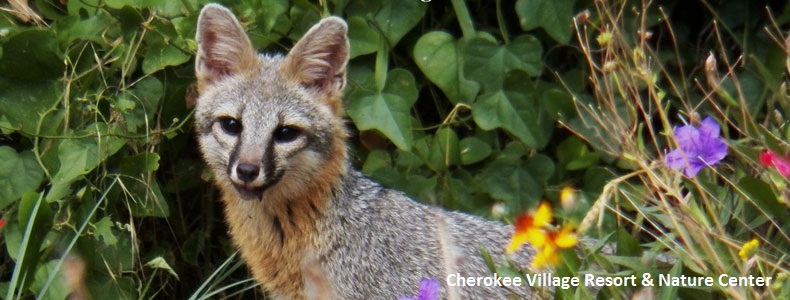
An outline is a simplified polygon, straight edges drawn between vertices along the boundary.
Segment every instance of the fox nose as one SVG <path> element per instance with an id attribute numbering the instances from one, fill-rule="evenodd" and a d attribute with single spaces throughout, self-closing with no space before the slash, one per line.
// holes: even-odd
<path id="1" fill-rule="evenodd" d="M 236 171 L 238 178 L 246 183 L 252 182 L 257 178 L 260 171 L 259 167 L 255 165 L 247 163 L 241 163 L 236 167 Z"/>

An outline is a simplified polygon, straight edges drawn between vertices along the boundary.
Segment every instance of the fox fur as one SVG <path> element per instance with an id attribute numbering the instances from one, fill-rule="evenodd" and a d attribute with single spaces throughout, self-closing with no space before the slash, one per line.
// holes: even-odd
<path id="1" fill-rule="evenodd" d="M 196 129 L 201 151 L 221 193 L 232 240 L 239 249 L 255 279 L 273 299 L 394 299 L 417 294 L 421 278 L 437 278 L 441 284 L 441 299 L 505 299 L 509 294 L 533 299 L 538 295 L 528 287 L 451 287 L 446 282 L 446 275 L 458 273 L 463 277 L 492 275 L 481 254 L 481 248 L 489 251 L 497 264 L 503 264 L 510 258 L 522 266 L 528 266 L 535 251 L 529 247 L 508 258 L 503 253 L 513 232 L 512 226 L 415 202 L 400 192 L 382 187 L 351 168 L 346 143 L 348 135 L 343 114 L 342 101 L 349 50 L 346 22 L 336 17 L 325 18 L 306 33 L 286 55 L 257 54 L 243 28 L 230 10 L 211 3 L 204 7 L 198 20 L 196 70 L 198 93 L 195 115 Z"/>

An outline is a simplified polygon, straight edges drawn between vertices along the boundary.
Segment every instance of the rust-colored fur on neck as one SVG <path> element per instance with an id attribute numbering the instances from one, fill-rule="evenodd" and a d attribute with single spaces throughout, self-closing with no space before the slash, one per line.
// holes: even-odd
<path id="1" fill-rule="evenodd" d="M 304 193 L 285 199 L 264 198 L 260 201 L 245 201 L 235 198 L 232 186 L 223 186 L 223 199 L 226 217 L 230 227 L 230 232 L 234 242 L 238 246 L 256 281 L 262 283 L 265 290 L 280 292 L 277 296 L 289 299 L 305 299 L 304 291 L 305 277 L 302 269 L 310 254 L 316 252 L 316 230 L 318 220 L 332 203 L 333 190 L 339 188 L 341 180 L 347 171 L 346 151 L 344 137 L 340 136 L 336 138 L 331 158 L 315 176 L 317 180 L 304 189 Z"/>

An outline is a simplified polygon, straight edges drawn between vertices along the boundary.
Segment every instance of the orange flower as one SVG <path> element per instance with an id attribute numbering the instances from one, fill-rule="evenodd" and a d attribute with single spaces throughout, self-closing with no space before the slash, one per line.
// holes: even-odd
<path id="1" fill-rule="evenodd" d="M 541 202 L 533 215 L 523 214 L 519 216 L 514 224 L 515 230 L 512 240 L 506 251 L 507 254 L 511 254 L 517 251 L 520 246 L 527 242 L 534 243 L 533 241 L 541 238 L 544 234 L 543 229 L 552 222 L 553 214 L 550 204 L 546 202 Z"/>

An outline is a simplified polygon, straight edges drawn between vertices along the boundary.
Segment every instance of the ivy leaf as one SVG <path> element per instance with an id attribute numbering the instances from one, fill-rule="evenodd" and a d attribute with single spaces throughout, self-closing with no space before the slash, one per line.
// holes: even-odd
<path id="1" fill-rule="evenodd" d="M 116 244 L 118 240 L 115 236 L 112 231 L 113 223 L 110 218 L 105 216 L 105 217 L 93 224 L 94 232 L 96 236 L 100 237 L 104 244 L 111 246 Z"/>
<path id="2" fill-rule="evenodd" d="M 52 274 L 56 272 L 59 273 L 56 278 L 63 278 L 63 268 L 56 268 L 60 261 L 57 259 L 52 259 L 38 266 L 35 271 L 33 283 L 31 285 L 30 290 L 38 291 L 42 288 Z M 72 288 L 68 286 L 65 280 L 53 280 L 43 294 L 37 295 L 36 299 L 68 299 L 69 295 L 72 291 Z"/>
<path id="3" fill-rule="evenodd" d="M 510 133 L 520 141 L 532 148 L 542 148 L 547 144 L 553 128 L 553 122 L 543 110 L 536 92 L 532 91 L 524 76 L 513 75 L 514 80 L 504 89 L 481 95 L 477 102 L 473 104 L 472 117 L 481 129 L 488 130 L 499 128 L 503 129 Z"/>
<path id="4" fill-rule="evenodd" d="M 42 121 L 42 114 L 59 101 L 59 94 L 61 89 L 55 81 L 37 82 L 10 80 L 0 77 L 0 116 L 6 117 L 8 125 L 15 130 L 19 130 L 29 133 L 35 133 L 39 122 L 41 121 L 41 130 L 40 134 L 54 134 L 62 122 L 63 114 L 50 114 Z"/>
<path id="5" fill-rule="evenodd" d="M 379 32 L 385 36 L 390 47 L 394 47 L 404 35 L 414 27 L 422 18 L 428 6 L 418 1 L 411 1 L 389 0 L 375 1 L 355 0 L 350 2 L 347 7 L 346 12 L 349 18 L 355 17 L 360 17 L 364 20 L 372 21 L 373 30 Z M 367 53 L 361 52 L 356 54 L 360 55 L 375 52 L 376 49 L 369 49 Z M 378 37 L 374 43 L 378 46 Z M 373 37 L 367 34 L 366 37 Z"/>
<path id="6" fill-rule="evenodd" d="M 163 84 L 156 77 L 146 77 L 135 84 L 134 88 L 125 92 L 114 101 L 116 108 L 120 110 L 123 114 L 127 129 L 131 132 L 137 132 L 137 128 L 146 124 L 146 119 L 148 123 L 152 123 L 156 115 L 156 112 L 164 92 Z"/>
<path id="7" fill-rule="evenodd" d="M 425 161 L 430 168 L 437 172 L 444 171 L 450 166 L 458 164 L 460 157 L 459 140 L 457 134 L 451 129 L 446 127 L 438 130 L 437 131 L 432 139 L 429 150 L 427 159 Z"/>
<path id="8" fill-rule="evenodd" d="M 32 29 L 19 32 L 8 38 L 0 44 L 2 51 L 2 56 L 0 56 L 0 77 L 11 78 L 26 81 L 39 82 L 57 78 L 62 75 L 65 68 L 62 57 L 57 45 L 54 31 L 44 30 Z"/>
<path id="9" fill-rule="evenodd" d="M 417 99 L 417 91 L 414 78 L 410 72 L 402 69 L 393 69 L 388 74 L 385 87 L 381 92 L 377 92 L 372 88 L 364 88 L 375 86 L 372 77 L 367 79 L 362 88 L 352 91 L 347 98 L 347 111 L 350 117 L 361 131 L 374 129 L 379 131 L 393 142 L 398 148 L 406 150 L 411 148 L 414 138 L 412 132 L 412 119 L 409 111 Z"/>
<path id="10" fill-rule="evenodd" d="M 542 53 L 542 47 L 540 43 L 535 37 L 528 35 L 522 35 L 513 40 L 509 45 L 498 45 L 493 41 L 480 37 L 470 40 L 465 47 L 464 60 L 464 73 L 468 78 L 481 83 L 484 91 L 491 92 L 501 88 L 505 79 L 505 75 L 512 70 L 520 70 L 533 77 L 541 74 L 542 65 L 541 57 Z"/>
<path id="11" fill-rule="evenodd" d="M 15 200 L 20 198 L 25 192 L 35 190 L 39 185 L 43 179 L 44 175 L 36 160 L 34 154 L 30 151 L 25 151 L 21 153 L 17 153 L 12 147 L 2 146 L 0 149 L 0 210 L 4 209 Z"/>
<path id="12" fill-rule="evenodd" d="M 119 21 L 106 14 L 99 14 L 86 18 L 82 18 L 78 16 L 69 16 L 62 19 L 55 23 L 58 39 L 62 44 L 70 43 L 77 40 L 87 40 L 102 44 L 107 42 L 102 39 L 106 37 L 102 34 L 111 26 Z"/>
<path id="13" fill-rule="evenodd" d="M 58 200 L 67 194 L 70 185 L 79 177 L 89 173 L 108 157 L 118 151 L 125 143 L 124 139 L 105 136 L 100 139 L 96 138 L 66 139 L 58 146 L 58 156 L 60 163 L 60 167 L 52 178 L 52 186 L 47 195 L 47 201 L 53 201 Z M 100 131 L 107 131 L 101 128 Z"/>
<path id="14" fill-rule="evenodd" d="M 169 205 L 166 200 L 156 179 L 148 182 L 144 182 L 140 180 L 135 180 L 125 184 L 127 188 L 127 193 L 131 196 L 134 201 L 130 201 L 129 204 L 130 210 L 134 216 L 143 217 L 143 216 L 160 217 L 165 217 L 169 216 Z"/>
<path id="15" fill-rule="evenodd" d="M 486 158 L 491 154 L 492 150 L 490 145 L 479 139 L 474 137 L 468 137 L 463 139 L 459 142 L 460 152 L 460 159 L 462 164 L 466 165 L 473 164 L 477 162 L 481 161 Z"/>
<path id="16" fill-rule="evenodd" d="M 502 200 L 509 206 L 511 211 L 523 211 L 533 203 L 537 203 L 541 199 L 543 192 L 540 182 L 525 168 L 520 164 L 507 159 L 498 159 L 493 162 L 480 174 L 479 179 L 484 185 L 483 186 L 494 199 Z"/>
<path id="17" fill-rule="evenodd" d="M 544 29 L 549 36 L 559 43 L 564 44 L 568 43 L 573 31 L 572 25 L 573 11 L 575 0 L 518 0 L 516 3 L 516 10 L 522 29 L 528 31 L 539 27 Z"/>
<path id="18" fill-rule="evenodd" d="M 148 44 L 148 48 L 145 52 L 142 65 L 143 73 L 150 74 L 163 69 L 168 66 L 175 66 L 180 65 L 186 62 L 190 59 L 190 55 L 182 51 L 178 48 L 161 39 L 154 39 Z"/>
<path id="19" fill-rule="evenodd" d="M 464 78 L 463 71 L 462 54 L 460 50 L 460 42 L 456 41 L 451 35 L 445 32 L 436 31 L 425 34 L 419 39 L 414 47 L 414 60 L 426 77 L 443 91 L 452 104 L 456 104 L 462 102 L 470 103 L 477 94 L 480 87 L 477 82 L 468 80 Z"/>
<path id="20" fill-rule="evenodd" d="M 349 25 L 348 35 L 350 46 L 350 59 L 358 56 L 375 52 L 379 46 L 379 35 L 373 27 L 372 29 L 365 19 L 359 16 L 354 16 L 347 19 L 348 27 Z"/>

